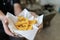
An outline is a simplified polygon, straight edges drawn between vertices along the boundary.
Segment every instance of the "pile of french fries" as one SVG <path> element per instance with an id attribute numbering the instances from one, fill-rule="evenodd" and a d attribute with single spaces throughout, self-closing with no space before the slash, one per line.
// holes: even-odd
<path id="1" fill-rule="evenodd" d="M 37 20 L 28 20 L 28 18 L 24 18 L 23 16 L 18 16 L 18 20 L 15 24 L 15 27 L 19 30 L 32 30 L 33 28 L 33 24 L 36 24 L 37 22 Z"/>

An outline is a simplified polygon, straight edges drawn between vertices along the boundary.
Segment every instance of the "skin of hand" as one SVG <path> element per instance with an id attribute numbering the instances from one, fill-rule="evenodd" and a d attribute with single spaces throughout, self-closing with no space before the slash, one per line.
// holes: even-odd
<path id="1" fill-rule="evenodd" d="M 3 22 L 4 29 L 6 34 L 10 36 L 18 38 L 20 36 L 13 34 L 15 33 L 12 33 L 8 27 L 8 18 L 5 16 L 3 19 L 2 24 Z"/>
<path id="2" fill-rule="evenodd" d="M 21 4 L 15 3 L 14 6 L 14 13 L 17 17 L 19 15 L 22 10 L 21 6 L 19 5 Z"/>
<path id="3" fill-rule="evenodd" d="M 6 16 L 4 15 L 2 11 L 0 11 L 0 19 L 2 22 L 5 33 L 10 36 L 14 36 L 14 34 L 10 32 L 9 28 L 8 27 L 8 20 Z"/>

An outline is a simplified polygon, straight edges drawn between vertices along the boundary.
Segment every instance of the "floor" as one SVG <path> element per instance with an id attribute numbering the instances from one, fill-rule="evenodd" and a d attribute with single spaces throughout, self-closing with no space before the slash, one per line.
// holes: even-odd
<path id="1" fill-rule="evenodd" d="M 60 40 L 60 14 L 57 13 L 53 19 L 52 18 L 51 25 L 40 32 L 38 33 L 37 34 L 35 38 L 35 40 Z"/>

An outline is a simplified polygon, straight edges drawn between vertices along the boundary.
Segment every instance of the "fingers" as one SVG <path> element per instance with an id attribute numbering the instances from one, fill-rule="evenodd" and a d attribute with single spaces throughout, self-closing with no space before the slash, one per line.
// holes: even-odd
<path id="1" fill-rule="evenodd" d="M 35 17 L 39 16 L 34 12 L 31 12 L 31 14 Z"/>
<path id="2" fill-rule="evenodd" d="M 18 37 L 18 36 L 11 32 L 9 28 L 8 27 L 8 20 L 6 16 L 5 16 L 2 21 L 4 30 L 7 35 L 14 37 Z"/>
<path id="3" fill-rule="evenodd" d="M 11 30 L 5 30 L 5 33 L 10 36 L 14 37 L 14 34 L 9 31 Z"/>
<path id="4" fill-rule="evenodd" d="M 14 36 L 14 34 L 9 30 L 8 25 L 9 24 L 3 23 L 3 27 L 6 34 L 10 36 Z"/>
<path id="5" fill-rule="evenodd" d="M 15 35 L 9 30 L 8 25 L 8 20 L 6 16 L 4 16 L 4 18 L 2 20 L 4 30 L 6 34 L 13 37 L 18 37 Z"/>
<path id="6" fill-rule="evenodd" d="M 9 30 L 8 25 L 8 20 L 6 16 L 5 16 L 2 21 L 4 30 L 7 35 L 14 37 L 14 34 Z"/>

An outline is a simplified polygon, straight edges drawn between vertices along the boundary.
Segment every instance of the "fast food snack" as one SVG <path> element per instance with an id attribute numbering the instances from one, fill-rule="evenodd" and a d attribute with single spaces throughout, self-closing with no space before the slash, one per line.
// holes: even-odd
<path id="1" fill-rule="evenodd" d="M 18 16 L 18 20 L 15 24 L 15 25 L 18 30 L 32 30 L 34 28 L 32 27 L 33 25 L 34 24 L 38 22 L 35 20 L 27 20 L 29 19 L 22 17 L 24 16 Z"/>

